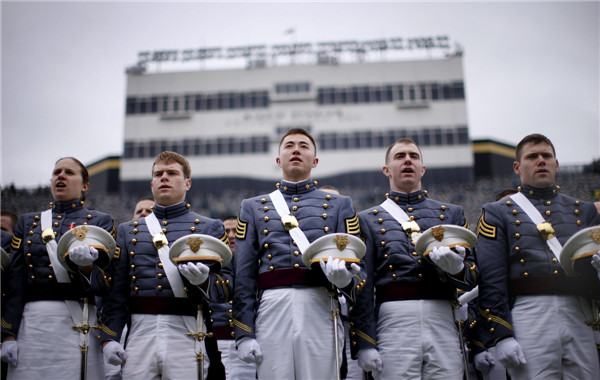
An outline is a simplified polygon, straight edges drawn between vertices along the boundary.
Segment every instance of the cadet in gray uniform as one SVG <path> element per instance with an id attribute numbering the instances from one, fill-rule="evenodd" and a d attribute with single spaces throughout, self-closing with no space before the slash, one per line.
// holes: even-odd
<path id="1" fill-rule="evenodd" d="M 50 379 L 79 379 L 82 370 L 81 361 L 80 332 L 72 326 L 81 323 L 83 314 L 74 315 L 77 306 L 82 307 L 86 298 L 89 303 L 89 325 L 96 325 L 96 310 L 93 299 L 106 295 L 108 286 L 107 279 L 103 270 L 108 263 L 108 256 L 100 256 L 97 249 L 83 246 L 69 253 L 67 261 L 74 269 L 73 273 L 61 273 L 62 265 L 54 265 L 52 260 L 57 259 L 57 242 L 75 227 L 85 224 L 100 227 L 115 236 L 114 220 L 109 214 L 84 208 L 84 201 L 90 186 L 88 171 L 80 161 L 71 157 L 58 159 L 52 172 L 51 189 L 54 200 L 46 211 L 23 214 L 19 217 L 11 243 L 11 267 L 6 275 L 7 287 L 6 305 L 2 317 L 2 359 L 9 362 L 8 378 L 21 380 L 45 378 Z M 87 366 L 87 379 L 103 380 L 104 375 L 100 343 L 88 337 Z M 98 257 L 106 259 L 102 264 Z M 75 303 L 75 308 L 68 307 Z"/>
<path id="2" fill-rule="evenodd" d="M 342 261 L 328 260 L 323 272 L 307 268 L 302 261 L 303 243 L 291 237 L 295 227 L 301 229 L 309 243 L 326 234 L 339 232 L 359 235 L 358 219 L 349 197 L 329 194 L 316 188 L 316 182 L 310 178 L 312 168 L 317 167 L 316 147 L 313 138 L 303 129 L 292 129 L 283 136 L 276 161 L 282 170 L 282 180 L 274 192 L 242 201 L 236 234 L 235 283 L 233 310 L 235 333 L 240 357 L 249 362 L 257 362 L 258 379 L 336 379 L 334 327 L 332 316 L 332 293 L 340 290 L 351 301 L 363 283 L 363 273 L 355 263 L 348 270 Z M 282 204 L 289 209 L 289 214 L 284 216 L 284 220 L 290 219 L 288 231 L 275 207 Z M 338 316 L 338 348 L 343 347 L 343 328 Z"/>
<path id="3" fill-rule="evenodd" d="M 367 270 L 367 282 L 350 314 L 353 355 L 358 357 L 358 363 L 367 372 L 373 372 L 374 379 L 415 379 L 428 378 L 461 379 L 464 371 L 461 344 L 453 312 L 452 301 L 456 300 L 456 289 L 469 290 L 475 286 L 477 271 L 470 251 L 462 247 L 457 247 L 456 252 L 445 246 L 433 250 L 427 258 L 419 257 L 415 251 L 415 238 L 419 232 L 440 224 L 451 224 L 467 227 L 462 207 L 429 199 L 421 187 L 421 179 L 425 171 L 420 150 L 412 139 L 400 139 L 390 146 L 386 153 L 383 172 L 389 179 L 391 190 L 385 202 L 359 213 L 361 233 L 367 248 L 365 259 Z"/>
<path id="4" fill-rule="evenodd" d="M 484 205 L 478 228 L 477 256 L 481 274 L 479 288 L 479 305 L 484 323 L 482 341 L 488 347 L 495 345 L 498 359 L 507 369 L 512 379 L 599 379 L 598 359 L 592 328 L 585 323 L 591 319 L 590 302 L 593 297 L 597 297 L 600 286 L 595 272 L 577 277 L 567 277 L 556 255 L 560 254 L 561 246 L 574 234 L 583 229 L 600 224 L 600 218 L 593 204 L 580 201 L 559 193 L 559 187 L 555 185 L 555 177 L 559 167 L 552 142 L 541 134 L 525 136 L 517 146 L 514 170 L 522 182 L 518 193 L 506 199 Z M 539 217 L 543 221 L 533 222 Z"/>
<path id="5" fill-rule="evenodd" d="M 199 307 L 209 294 L 212 300 L 226 302 L 230 291 L 230 274 L 210 271 L 207 265 L 200 263 L 179 264 L 177 268 L 169 268 L 170 261 L 161 259 L 161 252 L 179 238 L 192 233 L 205 234 L 227 242 L 227 238 L 221 221 L 205 217 L 190 211 L 190 205 L 185 203 L 185 196 L 191 185 L 191 171 L 188 161 L 179 154 L 172 152 L 163 152 L 154 159 L 151 187 L 155 202 L 152 215 L 120 224 L 117 241 L 117 251 L 113 260 L 113 274 L 112 290 L 102 309 L 101 340 L 106 361 L 114 365 L 123 364 L 122 374 L 124 379 L 187 379 L 198 378 L 201 366 L 205 368 L 204 375 L 208 374 L 208 364 L 203 341 L 199 344 L 192 334 L 197 332 L 196 319 Z M 125 351 L 119 342 L 123 328 L 129 318 L 130 324 Z M 177 283 L 181 272 L 183 283 Z M 188 323 L 192 317 L 192 326 Z M 196 361 L 201 356 L 203 361 Z"/>

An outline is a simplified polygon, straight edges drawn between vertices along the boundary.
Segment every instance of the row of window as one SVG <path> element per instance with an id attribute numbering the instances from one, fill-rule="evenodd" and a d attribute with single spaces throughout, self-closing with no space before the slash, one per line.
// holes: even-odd
<path id="1" fill-rule="evenodd" d="M 126 114 L 170 113 L 232 109 L 265 108 L 269 105 L 268 91 L 251 91 L 249 92 L 227 92 L 212 94 L 197 94 L 171 95 L 144 97 L 127 97 L 126 104 Z"/>
<path id="2" fill-rule="evenodd" d="M 334 104 L 373 103 L 387 102 L 422 101 L 433 100 L 431 101 L 461 99 L 465 99 L 464 85 L 462 81 L 456 81 L 451 83 L 441 84 L 434 82 L 428 83 L 406 84 L 393 84 L 381 86 L 363 86 L 341 87 L 331 87 L 318 89 L 317 103 L 323 105 Z"/>
<path id="3" fill-rule="evenodd" d="M 406 84 L 392 84 L 377 86 L 356 86 L 319 88 L 317 92 L 317 104 L 322 105 L 369 103 L 419 101 L 435 101 L 459 99 L 465 99 L 464 85 L 462 81 L 456 81 L 449 83 L 439 83 L 435 82 Z M 269 91 L 263 91 L 205 93 L 155 96 L 131 96 L 126 99 L 126 115 L 142 114 L 198 112 L 220 110 L 267 108 L 270 104 Z M 289 83 L 276 85 L 276 94 L 306 93 L 310 91 L 310 83 Z"/>
<path id="4" fill-rule="evenodd" d="M 316 140 L 319 151 L 336 150 L 386 148 L 399 139 L 406 137 L 413 139 L 419 146 L 464 145 L 469 143 L 468 129 L 465 125 L 453 128 L 429 128 L 409 130 L 403 128 L 380 131 L 374 131 L 368 130 L 344 133 L 336 132 L 328 132 L 317 135 Z M 136 142 L 131 141 L 125 142 L 124 151 L 124 158 L 153 158 L 161 152 L 168 150 L 177 152 L 185 156 L 199 156 L 241 154 L 268 153 L 271 142 L 277 144 L 279 141 L 271 141 L 268 136 L 254 136 L 245 138 L 229 137 L 206 139 L 198 138 L 172 141 L 164 140 L 159 140 Z"/>

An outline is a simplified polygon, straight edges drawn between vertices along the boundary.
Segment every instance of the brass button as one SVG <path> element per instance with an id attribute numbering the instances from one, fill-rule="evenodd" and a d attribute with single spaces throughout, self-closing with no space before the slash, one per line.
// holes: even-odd
<path id="1" fill-rule="evenodd" d="M 382 241 L 380 245 L 383 246 L 385 246 L 386 242 L 385 244 L 385 241 Z"/>
<path id="2" fill-rule="evenodd" d="M 379 218 L 378 221 L 380 224 L 384 221 L 383 220 L 382 218 Z"/>
<path id="3" fill-rule="evenodd" d="M 158 262 L 158 267 L 161 268 L 163 268 L 163 264 L 161 261 L 159 264 Z"/>
<path id="4" fill-rule="evenodd" d="M 548 205 L 551 205 L 551 201 L 547 201 L 546 204 L 546 205 L 550 206 Z"/>
<path id="5" fill-rule="evenodd" d="M 325 226 L 324 229 L 325 232 L 328 232 L 329 231 L 329 227 Z"/>
<path id="6" fill-rule="evenodd" d="M 134 250 L 133 252 L 132 250 L 130 253 L 130 257 L 131 255 L 133 257 L 135 254 Z"/>
<path id="7" fill-rule="evenodd" d="M 261 203 L 264 203 L 262 204 L 266 203 L 266 199 L 265 198 L 261 198 L 260 202 L 261 200 Z"/>
<path id="8" fill-rule="evenodd" d="M 57 219 L 60 220 L 62 220 L 62 215 L 57 215 Z"/>
<path id="9" fill-rule="evenodd" d="M 58 222 L 54 222 L 54 227 L 58 227 L 59 225 L 59 223 Z"/>
<path id="10" fill-rule="evenodd" d="M 513 215 L 516 215 L 518 213 L 516 209 L 513 209 L 512 211 Z"/>
<path id="11" fill-rule="evenodd" d="M 524 277 L 528 277 L 529 273 L 528 275 L 528 272 L 524 272 L 523 275 Z"/>
<path id="12" fill-rule="evenodd" d="M 133 290 L 135 290 L 133 291 L 137 293 L 139 290 L 140 289 L 136 286 L 136 288 L 135 286 Z"/>
<path id="13" fill-rule="evenodd" d="M 294 205 L 292 208 L 293 211 L 297 211 L 298 207 L 299 206 Z"/>
<path id="14" fill-rule="evenodd" d="M 516 239 L 520 238 L 520 234 L 518 233 L 516 233 L 515 236 Z"/>
<path id="15" fill-rule="evenodd" d="M 325 213 L 323 213 L 322 216 L 325 220 L 327 218 L 327 214 Z"/>
<path id="16" fill-rule="evenodd" d="M 162 285 L 158 285 L 157 289 L 158 291 L 162 291 L 163 287 L 162 289 Z"/>
<path id="17" fill-rule="evenodd" d="M 265 216 L 264 219 L 265 222 L 268 222 L 269 221 L 269 217 L 267 216 Z"/>
<path id="18" fill-rule="evenodd" d="M 299 251 L 295 251 L 293 252 L 294 256 L 299 256 Z"/>
<path id="19" fill-rule="evenodd" d="M 326 209 L 328 208 L 328 204 L 324 203 L 326 204 L 323 204 L 323 208 Z"/>
<path id="20" fill-rule="evenodd" d="M 385 234 L 386 230 L 387 229 L 381 229 L 381 233 L 384 234 Z"/>
<path id="21" fill-rule="evenodd" d="M 409 211 L 407 212 L 412 212 L 413 210 L 412 206 L 411 208 L 410 206 L 407 210 Z"/>
<path id="22" fill-rule="evenodd" d="M 553 263 L 557 263 L 557 261 L 558 261 L 556 257 L 555 256 L 552 260 Z"/>
<path id="23" fill-rule="evenodd" d="M 269 210 L 269 209 L 266 205 L 263 209 L 265 212 Z"/>
<path id="24" fill-rule="evenodd" d="M 294 197 L 293 200 L 294 202 L 298 202 L 299 200 L 299 198 L 298 197 Z"/>
<path id="25" fill-rule="evenodd" d="M 524 258 L 523 260 L 522 258 L 520 261 L 521 264 L 524 264 L 525 262 Z"/>
<path id="26" fill-rule="evenodd" d="M 389 265 L 389 269 L 392 270 L 393 270 L 393 265 Z"/>
<path id="27" fill-rule="evenodd" d="M 421 274 L 420 272 L 418 275 L 419 278 L 422 278 L 423 276 L 422 272 Z"/>
<path id="28" fill-rule="evenodd" d="M 295 263 L 297 264 L 294 264 L 294 268 L 297 269 L 299 268 L 299 264 Z"/>
<path id="29" fill-rule="evenodd" d="M 551 216 L 551 211 L 549 210 L 548 210 L 544 213 L 549 216 L 550 214 Z"/>
<path id="30" fill-rule="evenodd" d="M 521 223 L 521 221 L 520 220 L 516 220 L 515 223 L 518 227 Z"/>
<path id="31" fill-rule="evenodd" d="M 268 230 L 266 229 L 264 230 L 263 231 L 263 232 L 265 235 L 268 234 Z"/>
<path id="32" fill-rule="evenodd" d="M 270 271 L 273 271 L 274 269 L 273 265 L 272 267 L 271 265 L 269 268 Z"/>
<path id="33" fill-rule="evenodd" d="M 267 243 L 266 243 L 262 246 L 266 249 L 268 249 L 269 248 L 269 244 Z"/>
<path id="34" fill-rule="evenodd" d="M 165 220 L 161 223 L 165 226 L 168 224 L 168 221 Z"/>
<path id="35" fill-rule="evenodd" d="M 164 276 L 163 275 L 162 273 L 158 273 L 157 277 L 160 279 Z"/>
<path id="36" fill-rule="evenodd" d="M 412 254 L 413 256 L 417 256 L 417 252 L 413 251 Z"/>
<path id="37" fill-rule="evenodd" d="M 267 257 L 268 259 L 272 259 L 272 255 L 270 254 L 268 254 Z"/>
<path id="38" fill-rule="evenodd" d="M 394 272 L 394 274 L 392 274 L 392 278 L 395 279 L 397 278 L 397 276 Z"/>
<path id="39" fill-rule="evenodd" d="M 191 228 L 190 226 L 190 231 L 193 232 L 195 232 L 195 228 L 193 225 Z"/>
<path id="40" fill-rule="evenodd" d="M 326 200 L 330 200 L 331 198 L 332 197 L 328 194 L 327 196 L 326 194 Z"/>

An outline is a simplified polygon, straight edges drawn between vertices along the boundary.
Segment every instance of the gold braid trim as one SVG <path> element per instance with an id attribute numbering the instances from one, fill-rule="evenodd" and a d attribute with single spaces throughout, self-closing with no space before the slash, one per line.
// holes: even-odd
<path id="1" fill-rule="evenodd" d="M 492 239 L 496 239 L 496 227 L 489 224 L 485 221 L 485 210 L 484 210 L 478 222 L 477 232 L 477 236 L 481 235 L 488 238 Z"/>
<path id="2" fill-rule="evenodd" d="M 513 327 L 511 324 L 504 320 L 498 317 L 486 312 L 485 310 L 480 308 L 479 310 L 482 317 L 484 317 L 486 320 L 491 319 L 491 321 L 495 322 L 507 328 L 512 331 L 513 331 Z"/>
<path id="3" fill-rule="evenodd" d="M 16 250 L 18 250 L 19 249 L 22 242 L 22 239 L 17 237 L 18 236 L 13 235 L 13 237 L 11 243 L 11 247 Z"/>
<path id="4" fill-rule="evenodd" d="M 234 326 L 235 326 L 247 332 L 252 332 L 252 329 L 248 326 L 234 319 L 233 318 L 233 322 Z"/>
<path id="5" fill-rule="evenodd" d="M 346 229 L 348 234 L 360 234 L 360 225 L 358 217 L 358 216 L 355 212 L 355 214 L 352 218 L 346 219 Z"/>
<path id="6" fill-rule="evenodd" d="M 235 234 L 236 239 L 245 239 L 247 230 L 247 223 L 243 223 L 238 217 L 236 229 L 236 236 Z"/>
<path id="7" fill-rule="evenodd" d="M 105 325 L 101 325 L 100 328 L 100 330 L 109 335 L 115 337 L 117 336 L 117 333 L 111 330 L 107 327 Z"/>
<path id="8" fill-rule="evenodd" d="M 375 339 L 372 338 L 363 332 L 358 330 L 353 330 L 356 334 L 358 336 L 364 340 L 372 344 L 372 345 L 376 345 L 376 343 Z"/>

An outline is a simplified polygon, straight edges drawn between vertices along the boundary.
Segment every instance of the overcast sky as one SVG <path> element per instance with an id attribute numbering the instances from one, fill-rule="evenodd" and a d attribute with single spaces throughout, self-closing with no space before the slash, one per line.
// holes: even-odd
<path id="1" fill-rule="evenodd" d="M 138 51 L 166 49 L 195 49 L 205 47 L 289 43 L 291 38 L 283 32 L 294 27 L 296 42 L 316 43 L 326 41 L 382 39 L 445 35 L 463 47 L 466 93 L 471 139 L 492 138 L 515 145 L 527 133 L 542 132 L 554 141 L 560 164 L 585 164 L 600 156 L 600 11 L 599 2 L 321 2 L 98 2 L 1 2 L 2 186 L 31 187 L 48 184 L 54 163 L 59 157 L 74 156 L 89 164 L 110 155 L 122 153 L 126 75 L 125 68 L 136 63 Z"/>

